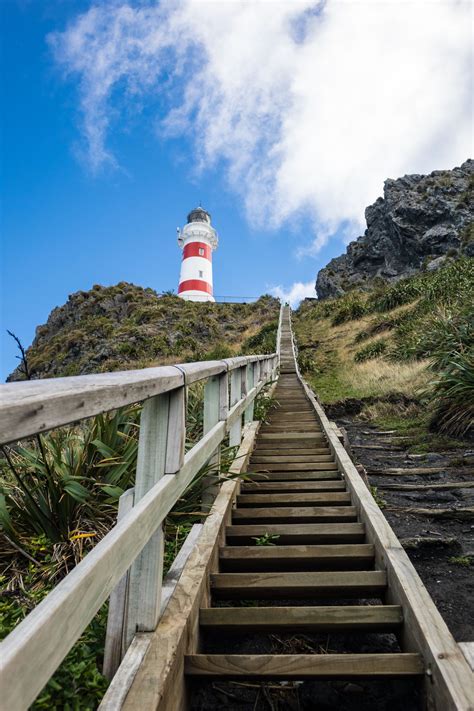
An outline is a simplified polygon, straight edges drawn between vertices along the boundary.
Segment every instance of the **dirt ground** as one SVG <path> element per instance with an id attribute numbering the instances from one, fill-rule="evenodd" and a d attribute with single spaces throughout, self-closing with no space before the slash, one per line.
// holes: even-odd
<path id="1" fill-rule="evenodd" d="M 386 517 L 399 539 L 419 539 L 417 548 L 405 548 L 457 642 L 474 640 L 474 487 L 474 452 L 470 449 L 431 453 L 424 455 L 409 455 L 397 436 L 382 434 L 376 428 L 354 418 L 337 418 L 337 424 L 347 430 L 354 460 L 364 466 L 371 486 L 377 487 L 377 496 Z M 418 490 L 395 490 L 385 487 L 395 486 L 426 487 Z M 386 469 L 403 469 L 403 475 L 385 475 Z M 434 515 L 417 515 L 412 509 L 430 509 Z M 440 484 L 461 486 L 443 489 L 429 488 Z M 429 473 L 415 472 L 415 470 L 436 470 Z M 440 510 L 444 510 L 443 518 L 438 516 Z"/>

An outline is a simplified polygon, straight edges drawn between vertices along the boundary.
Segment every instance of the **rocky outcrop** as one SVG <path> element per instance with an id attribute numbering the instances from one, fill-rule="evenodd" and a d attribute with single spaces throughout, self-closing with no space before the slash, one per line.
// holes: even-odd
<path id="1" fill-rule="evenodd" d="M 106 287 L 95 285 L 90 291 L 80 291 L 70 295 L 67 302 L 51 312 L 46 324 L 37 327 L 34 342 L 27 352 L 29 369 L 33 378 L 63 376 L 132 369 L 177 362 L 230 357 L 239 352 L 270 352 L 274 350 L 279 311 L 279 301 L 271 296 L 263 296 L 254 303 L 244 304 L 218 303 L 200 303 L 185 301 L 172 294 L 160 295 L 150 288 L 146 289 L 126 282 L 122 282 L 114 286 Z M 21 380 L 25 377 L 20 365 L 7 380 Z"/>
<path id="2" fill-rule="evenodd" d="M 464 164 L 452 170 L 437 170 L 428 175 L 408 175 L 396 180 L 388 179 L 384 185 L 384 195 L 365 210 L 367 228 L 363 236 L 350 243 L 345 254 L 330 261 L 328 265 L 317 274 L 316 291 L 320 299 L 339 296 L 354 287 L 361 288 L 369 287 L 376 277 L 391 282 L 410 275 L 424 268 L 431 269 L 437 268 L 448 258 L 464 254 L 474 256 L 473 214 L 474 210 L 474 160 L 467 160 Z"/>

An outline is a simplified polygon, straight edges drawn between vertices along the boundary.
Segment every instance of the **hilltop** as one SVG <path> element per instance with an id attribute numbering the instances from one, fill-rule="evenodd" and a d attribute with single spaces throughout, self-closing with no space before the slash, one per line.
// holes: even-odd
<path id="1" fill-rule="evenodd" d="M 364 235 L 349 244 L 346 253 L 332 260 L 317 274 L 316 289 L 319 299 L 340 296 L 354 288 L 371 289 L 375 279 L 390 283 L 414 274 L 422 269 L 435 270 L 449 257 L 474 256 L 474 160 L 468 160 L 452 170 L 437 170 L 428 175 L 407 175 L 395 180 L 385 180 L 383 195 L 365 210 L 367 228 Z"/>
<path id="2" fill-rule="evenodd" d="M 271 296 L 263 296 L 253 303 L 246 304 L 228 303 L 199 303 L 185 301 L 172 294 L 158 295 L 153 289 L 122 282 L 114 286 L 104 287 L 96 284 L 90 291 L 79 291 L 70 295 L 66 303 L 54 309 L 45 324 L 38 326 L 34 340 L 26 354 L 33 378 L 65 376 L 139 368 L 176 362 L 226 358 L 240 353 L 273 352 L 279 313 L 279 301 Z M 10 375 L 9 380 L 21 380 L 24 376 L 18 368 Z"/>

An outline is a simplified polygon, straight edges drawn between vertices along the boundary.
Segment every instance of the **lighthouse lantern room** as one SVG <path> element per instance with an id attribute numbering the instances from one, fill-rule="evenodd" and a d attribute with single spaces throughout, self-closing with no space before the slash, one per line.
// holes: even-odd
<path id="1" fill-rule="evenodd" d="M 183 252 L 178 294 L 182 299 L 194 301 L 214 301 L 213 292 L 212 263 L 212 253 L 218 246 L 218 236 L 211 224 L 211 215 L 200 206 L 191 211 L 187 218 L 187 223 L 181 231 L 178 227 L 178 243 Z"/>

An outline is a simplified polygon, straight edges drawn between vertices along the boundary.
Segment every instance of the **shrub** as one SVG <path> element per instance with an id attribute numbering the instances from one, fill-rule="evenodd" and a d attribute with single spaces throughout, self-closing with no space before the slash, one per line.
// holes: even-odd
<path id="1" fill-rule="evenodd" d="M 278 321 L 274 320 L 265 325 L 255 334 L 247 339 L 242 346 L 242 353 L 273 353 L 276 348 L 276 338 L 278 327 Z"/>
<path id="2" fill-rule="evenodd" d="M 474 432 L 474 353 L 472 348 L 470 352 L 461 352 L 454 355 L 439 375 L 437 379 L 431 383 L 430 399 L 435 405 L 435 410 L 430 423 L 431 428 L 453 437 L 470 437 Z"/>
<path id="3" fill-rule="evenodd" d="M 368 306 L 371 311 L 385 312 L 415 300 L 421 293 L 419 279 L 404 279 L 382 290 L 377 291 L 374 295 L 370 297 Z"/>
<path id="4" fill-rule="evenodd" d="M 340 300 L 340 304 L 333 316 L 331 322 L 331 326 L 336 326 L 349 321 L 361 318 L 367 311 L 365 301 L 362 295 L 357 292 L 351 292 Z"/>
<path id="5" fill-rule="evenodd" d="M 233 356 L 233 352 L 230 347 L 225 344 L 221 344 L 216 346 L 211 350 L 206 353 L 203 359 L 206 360 L 220 360 L 229 358 Z"/>
<path id="6" fill-rule="evenodd" d="M 378 340 L 378 341 L 371 343 L 367 345 L 363 348 L 356 352 L 354 359 L 357 362 L 363 362 L 370 359 L 373 359 L 382 355 L 386 352 L 387 348 L 387 342 L 384 340 Z"/>
<path id="7" fill-rule="evenodd" d="M 371 335 L 370 329 L 364 329 L 357 334 L 354 339 L 354 343 L 357 344 L 371 337 L 372 333 Z"/>
<path id="8" fill-rule="evenodd" d="M 25 535 L 44 535 L 53 542 L 69 542 L 73 532 L 81 529 L 95 531 L 94 526 L 102 521 L 107 525 L 115 510 L 110 506 L 132 483 L 136 465 L 139 408 L 134 405 L 107 414 L 99 415 L 82 425 L 62 428 L 40 436 L 27 445 L 3 450 L 12 476 L 3 483 L 3 498 L 0 502 L 0 522 L 13 538 Z"/>
<path id="9" fill-rule="evenodd" d="M 314 371 L 315 367 L 315 362 L 314 357 L 312 352 L 307 350 L 298 352 L 298 364 L 299 368 L 302 373 L 309 373 Z"/>

